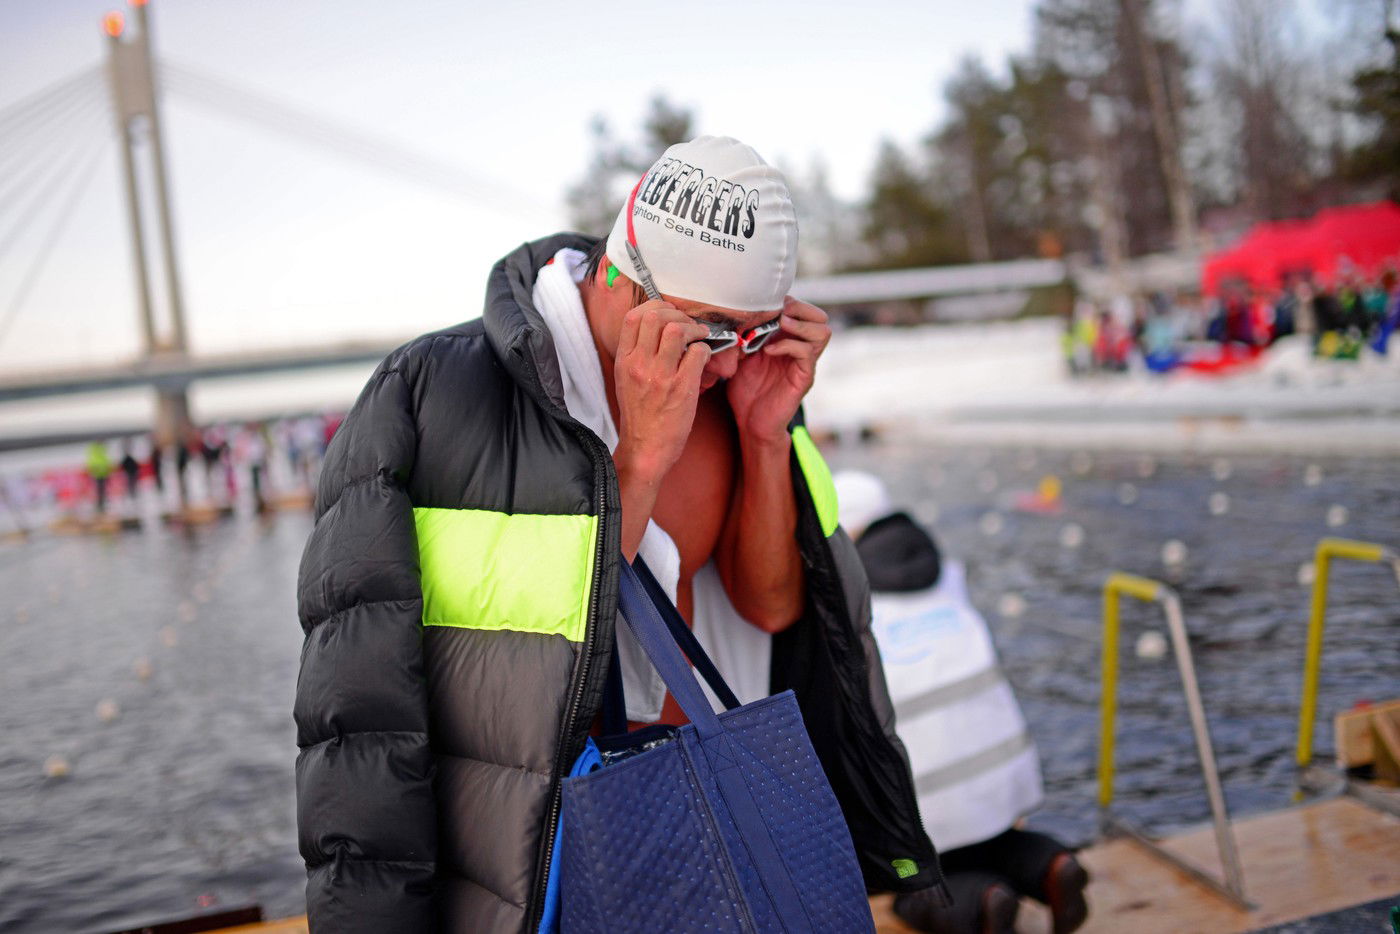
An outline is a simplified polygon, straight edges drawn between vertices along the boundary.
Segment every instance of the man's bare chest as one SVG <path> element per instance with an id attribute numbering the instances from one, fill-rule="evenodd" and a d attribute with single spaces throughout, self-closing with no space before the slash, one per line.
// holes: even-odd
<path id="1" fill-rule="evenodd" d="M 720 390 L 702 397 L 691 434 L 681 455 L 663 481 L 652 516 L 671 537 L 680 552 L 681 578 L 687 582 L 714 554 L 730 509 L 738 466 L 737 445 L 728 408 Z"/>

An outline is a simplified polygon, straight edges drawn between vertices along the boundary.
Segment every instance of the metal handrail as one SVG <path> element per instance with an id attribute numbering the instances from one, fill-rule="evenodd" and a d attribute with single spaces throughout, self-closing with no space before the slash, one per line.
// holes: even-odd
<path id="1" fill-rule="evenodd" d="M 1101 722 L 1098 773 L 1098 799 L 1103 830 L 1123 833 L 1138 844 L 1181 869 L 1206 886 L 1246 910 L 1254 907 L 1245 899 L 1243 875 L 1226 808 L 1178 596 L 1170 587 L 1157 581 L 1115 571 L 1105 582 L 1103 613 L 1104 630 L 1101 681 Z M 1116 702 L 1120 616 L 1120 598 L 1124 594 L 1149 603 L 1162 603 L 1186 700 L 1211 811 L 1216 840 L 1225 876 L 1223 884 L 1205 871 L 1169 851 L 1108 812 L 1113 795 Z"/>
<path id="2" fill-rule="evenodd" d="M 1311 761 L 1321 655 L 1327 600 L 1330 563 L 1333 558 L 1372 563 L 1390 562 L 1400 584 L 1400 555 L 1383 545 L 1344 539 L 1324 538 L 1316 546 L 1314 566 L 1315 570 L 1312 594 L 1296 752 L 1296 760 L 1300 769 L 1306 767 Z"/>

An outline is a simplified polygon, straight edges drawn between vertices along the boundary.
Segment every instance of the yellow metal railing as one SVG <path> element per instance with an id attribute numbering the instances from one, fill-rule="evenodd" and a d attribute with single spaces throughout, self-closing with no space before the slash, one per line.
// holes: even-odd
<path id="1" fill-rule="evenodd" d="M 1178 596 L 1171 588 L 1157 581 L 1116 571 L 1105 581 L 1103 603 L 1103 644 L 1101 678 L 1101 713 L 1098 773 L 1098 800 L 1104 829 L 1119 831 L 1241 907 L 1251 907 L 1244 895 L 1242 873 L 1229 822 Z M 1129 825 L 1112 817 L 1108 809 L 1113 797 L 1116 708 L 1120 621 L 1120 599 L 1123 594 L 1147 603 L 1162 603 L 1184 692 L 1211 811 L 1217 844 L 1225 877 L 1224 883 L 1164 848 Z"/>
<path id="2" fill-rule="evenodd" d="M 1113 794 L 1117 681 L 1119 653 L 1120 595 L 1126 594 L 1148 603 L 1156 602 L 1165 586 L 1156 581 L 1116 571 L 1110 575 L 1104 586 L 1103 607 L 1103 647 L 1101 663 L 1101 706 L 1100 743 L 1098 769 L 1098 803 L 1101 808 L 1110 805 Z"/>
<path id="3" fill-rule="evenodd" d="M 1307 766 L 1311 760 L 1323 634 L 1325 623 L 1330 563 L 1333 558 L 1369 563 L 1390 562 L 1400 583 L 1400 559 L 1395 552 L 1379 544 L 1332 538 L 1325 538 L 1318 542 L 1315 553 L 1313 585 L 1296 753 L 1296 760 L 1299 768 Z"/>

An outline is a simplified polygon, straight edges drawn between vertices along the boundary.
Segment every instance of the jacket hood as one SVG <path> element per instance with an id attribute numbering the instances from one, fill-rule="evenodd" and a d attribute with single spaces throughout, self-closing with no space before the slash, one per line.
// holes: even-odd
<path id="1" fill-rule="evenodd" d="M 929 533 L 905 512 L 896 512 L 873 522 L 861 536 L 856 545 L 873 591 L 907 592 L 924 590 L 935 585 L 940 578 L 941 560 L 937 546 Z"/>
<path id="2" fill-rule="evenodd" d="M 497 356 L 516 381 L 543 402 L 558 409 L 565 409 L 563 386 L 552 336 L 542 317 L 533 304 L 532 295 L 538 272 L 560 249 L 571 248 L 587 252 L 599 239 L 575 233 L 560 233 L 523 244 L 496 263 L 489 276 L 483 313 L 485 332 Z"/>

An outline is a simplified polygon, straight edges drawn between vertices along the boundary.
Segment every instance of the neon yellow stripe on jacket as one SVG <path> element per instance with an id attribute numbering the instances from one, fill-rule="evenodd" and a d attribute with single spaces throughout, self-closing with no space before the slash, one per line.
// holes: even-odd
<path id="1" fill-rule="evenodd" d="M 582 642 L 587 619 L 598 517 L 585 515 L 511 515 L 488 510 L 415 508 L 423 603 L 423 624 L 486 630 L 503 630 L 562 635 L 571 641 Z"/>
<path id="2" fill-rule="evenodd" d="M 815 506 L 824 536 L 830 536 L 836 530 L 838 523 L 838 505 L 836 492 L 830 471 L 806 428 L 800 425 L 792 431 L 792 443 Z"/>

